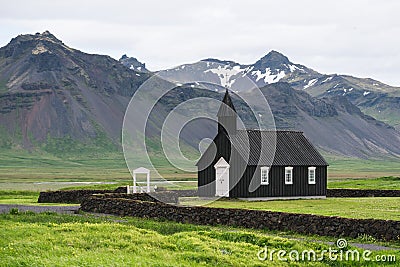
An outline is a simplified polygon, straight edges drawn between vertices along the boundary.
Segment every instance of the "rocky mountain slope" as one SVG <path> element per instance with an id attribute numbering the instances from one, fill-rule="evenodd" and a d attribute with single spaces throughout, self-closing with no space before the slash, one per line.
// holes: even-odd
<path id="1" fill-rule="evenodd" d="M 152 141 L 157 140 L 164 118 L 173 108 L 186 100 L 198 97 L 209 97 L 219 100 L 224 86 L 228 86 L 235 92 L 233 97 L 239 114 L 251 127 L 252 119 L 239 97 L 243 94 L 251 94 L 251 87 L 248 81 L 259 85 L 271 108 L 278 128 L 303 130 L 315 145 L 329 153 L 360 157 L 376 157 L 400 155 L 400 133 L 391 126 L 362 113 L 363 105 L 375 106 L 378 100 L 387 105 L 387 109 L 396 111 L 396 99 L 397 89 L 374 81 L 336 75 L 324 75 L 301 65 L 291 63 L 285 56 L 273 51 L 252 65 L 245 66 L 232 62 L 212 59 L 184 65 L 163 72 L 177 80 L 176 88 L 163 97 L 150 118 L 148 134 Z M 80 142 L 90 142 L 102 137 L 102 143 L 119 143 L 124 113 L 131 97 L 140 85 L 154 74 L 145 69 L 145 65 L 132 58 L 124 56 L 118 61 L 106 56 L 88 54 L 69 47 L 49 32 L 31 35 L 21 35 L 11 40 L 9 44 L 0 49 L 0 128 L 1 144 L 8 140 L 7 145 L 11 144 L 28 148 L 50 143 L 58 145 L 54 140 L 66 138 Z M 182 137 L 185 143 L 197 150 L 197 142 L 206 136 L 212 138 L 215 133 L 215 125 L 205 120 L 193 124 L 182 131 Z M 340 81 L 354 84 L 351 94 L 343 94 L 343 90 L 335 90 L 321 87 L 329 83 L 335 84 Z M 369 95 L 364 91 L 354 99 L 350 96 L 359 89 L 356 84 L 365 91 L 365 81 L 370 81 Z M 380 94 L 380 98 L 370 98 L 375 93 Z M 250 78 L 246 79 L 242 74 L 247 74 Z M 373 91 L 372 86 L 380 88 Z M 363 102 L 359 99 L 369 100 Z"/>
<path id="2" fill-rule="evenodd" d="M 70 48 L 47 31 L 42 34 L 38 33 L 34 35 L 21 35 L 11 40 L 9 44 L 4 47 L 0 48 L 0 123 L 3 135 L 9 134 L 14 143 L 20 143 L 27 148 L 37 142 L 41 143 L 50 138 L 62 138 L 67 137 L 83 141 L 93 139 L 101 133 L 106 133 L 110 140 L 119 141 L 122 121 L 126 106 L 133 93 L 149 75 L 129 69 L 110 57 L 97 55 L 92 55 Z"/>
<path id="3" fill-rule="evenodd" d="M 365 113 L 385 122 L 400 130 L 400 88 L 392 87 L 372 79 L 363 79 L 345 75 L 326 75 L 322 77 L 314 79 L 313 85 L 306 89 L 309 93 L 317 97 L 334 96 L 344 96 L 350 101 L 358 107 Z"/>

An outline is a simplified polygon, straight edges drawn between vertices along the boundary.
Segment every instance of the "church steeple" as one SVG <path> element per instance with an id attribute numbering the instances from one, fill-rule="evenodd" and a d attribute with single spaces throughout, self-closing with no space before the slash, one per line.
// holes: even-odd
<path id="1" fill-rule="evenodd" d="M 217 114 L 219 126 L 218 124 L 218 132 L 224 132 L 228 134 L 229 135 L 236 134 L 237 128 L 237 114 L 228 90 L 227 88 L 223 99 L 221 105 Z"/>

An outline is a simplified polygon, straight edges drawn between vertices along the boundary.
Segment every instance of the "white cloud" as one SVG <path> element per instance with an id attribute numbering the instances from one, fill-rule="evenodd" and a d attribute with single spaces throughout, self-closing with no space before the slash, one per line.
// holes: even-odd
<path id="1" fill-rule="evenodd" d="M 393 85 L 400 85 L 400 48 L 399 44 L 400 24 L 397 13 L 400 8 L 400 1 L 381 1 L 346 0 L 328 1 L 265 1 L 259 0 L 239 1 L 185 1 L 181 0 L 159 1 L 49 1 L 16 1 L 2 3 L 0 13 L 0 45 L 4 45 L 17 34 L 41 32 L 48 29 L 69 46 L 91 53 L 107 54 L 117 58 L 126 53 L 145 62 L 149 68 L 155 70 L 194 61 L 208 57 L 214 57 L 233 60 L 242 63 L 252 63 L 272 49 L 280 51 L 286 55 L 294 62 L 303 64 L 323 73 L 345 73 L 357 76 L 371 77 Z"/>

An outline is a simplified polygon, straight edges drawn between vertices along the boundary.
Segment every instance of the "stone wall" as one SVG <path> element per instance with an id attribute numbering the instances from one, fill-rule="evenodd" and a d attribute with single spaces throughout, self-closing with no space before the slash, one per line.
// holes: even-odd
<path id="1" fill-rule="evenodd" d="M 106 196 L 91 196 L 83 200 L 81 204 L 81 210 L 88 212 L 93 212 L 111 214 L 122 216 L 130 216 L 168 220 L 177 222 L 207 225 L 225 225 L 261 229 L 266 229 L 284 231 L 294 231 L 300 233 L 321 235 L 339 237 L 350 237 L 354 238 L 364 234 L 383 240 L 400 240 L 400 221 L 365 219 L 351 219 L 347 218 L 287 213 L 256 210 L 234 209 L 199 207 L 187 207 L 170 205 L 160 202 L 141 201 L 130 199 L 114 198 L 110 198 Z"/>
<path id="2" fill-rule="evenodd" d="M 81 203 L 84 199 L 95 194 L 102 194 L 102 197 L 113 198 L 121 198 L 138 200 L 145 201 L 159 201 L 176 204 L 179 200 L 179 197 L 188 196 L 192 196 L 198 191 L 192 190 L 185 190 L 165 191 L 150 193 L 151 194 L 144 193 L 126 194 L 126 187 L 120 187 L 115 190 L 73 190 L 40 192 L 38 203 L 73 203 L 77 204 Z"/>
<path id="3" fill-rule="evenodd" d="M 117 193 L 122 193 L 126 192 L 126 187 L 120 187 L 114 190 L 67 190 L 51 191 L 41 192 L 38 199 L 38 203 L 68 203 L 79 204 L 85 198 L 94 194 Z"/>
<path id="4" fill-rule="evenodd" d="M 382 190 L 352 189 L 327 189 L 327 197 L 400 197 L 400 190 Z"/>
<path id="5" fill-rule="evenodd" d="M 180 197 L 197 197 L 198 195 L 198 191 L 196 190 L 170 190 L 176 193 Z"/>
<path id="6" fill-rule="evenodd" d="M 132 194 L 120 193 L 112 193 L 102 194 L 96 195 L 96 197 L 106 199 L 114 198 L 121 199 L 126 199 L 142 201 L 157 202 L 161 202 L 174 204 L 178 204 L 180 195 L 174 191 L 163 191 L 161 192 L 154 192 L 149 194 L 145 193 L 136 193 Z"/>

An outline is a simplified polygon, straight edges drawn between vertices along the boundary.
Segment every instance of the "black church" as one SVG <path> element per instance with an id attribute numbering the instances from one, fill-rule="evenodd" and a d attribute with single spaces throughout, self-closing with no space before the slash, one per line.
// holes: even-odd
<path id="1" fill-rule="evenodd" d="M 214 144 L 210 145 L 197 163 L 198 171 L 198 193 L 200 197 L 225 197 L 254 199 L 305 198 L 322 198 L 326 197 L 327 179 L 327 163 L 322 156 L 301 132 L 284 130 L 270 131 L 237 129 L 237 114 L 227 89 L 217 115 L 219 124 L 217 136 L 213 140 Z"/>

